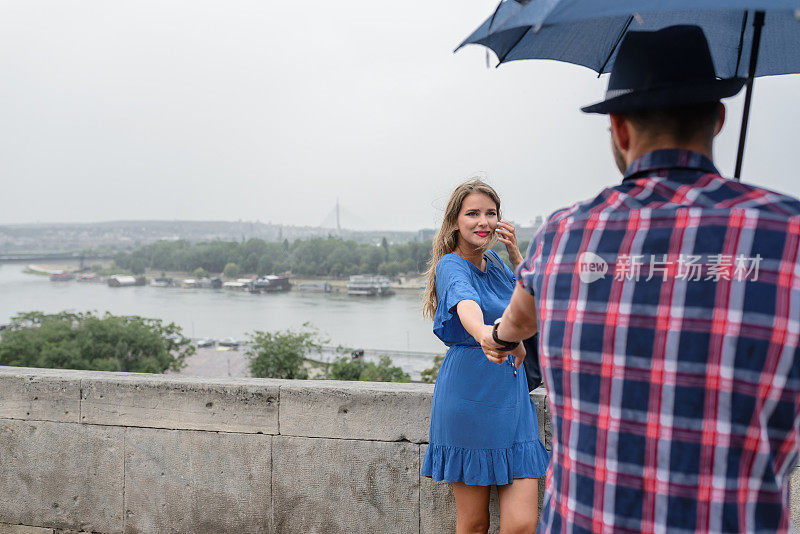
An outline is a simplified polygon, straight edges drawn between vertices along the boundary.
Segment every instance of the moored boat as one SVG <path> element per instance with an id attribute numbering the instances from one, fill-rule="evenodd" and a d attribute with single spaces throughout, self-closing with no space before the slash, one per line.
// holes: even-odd
<path id="1" fill-rule="evenodd" d="M 107 284 L 111 287 L 120 287 L 133 286 L 137 285 L 137 278 L 133 276 L 125 275 L 113 275 L 107 278 Z"/>
<path id="2" fill-rule="evenodd" d="M 264 293 L 275 292 L 288 291 L 292 288 L 288 278 L 289 277 L 273 275 L 270 275 L 257 279 L 252 288 L 252 292 L 257 293 Z"/>
<path id="3" fill-rule="evenodd" d="M 60 272 L 55 272 L 50 275 L 50 280 L 58 282 L 70 281 L 74 278 L 72 274 L 66 271 L 58 271 Z"/>
<path id="4" fill-rule="evenodd" d="M 352 275 L 347 284 L 349 295 L 364 296 L 385 296 L 395 294 L 391 287 L 391 283 L 389 279 L 383 276 L 363 275 Z"/>

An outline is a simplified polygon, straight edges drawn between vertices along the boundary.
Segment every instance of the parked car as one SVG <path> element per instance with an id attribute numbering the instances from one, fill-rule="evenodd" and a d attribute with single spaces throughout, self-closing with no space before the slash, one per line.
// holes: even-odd
<path id="1" fill-rule="evenodd" d="M 220 340 L 218 344 L 221 346 L 226 347 L 231 347 L 235 349 L 240 345 L 240 342 L 234 339 L 235 338 L 227 337 L 229 338 L 224 338 Z"/>

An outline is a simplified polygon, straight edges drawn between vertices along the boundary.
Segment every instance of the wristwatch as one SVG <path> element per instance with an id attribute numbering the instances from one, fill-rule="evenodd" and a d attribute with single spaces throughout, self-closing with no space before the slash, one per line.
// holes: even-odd
<path id="1" fill-rule="evenodd" d="M 495 343 L 500 346 L 505 350 L 509 351 L 515 349 L 520 343 L 520 341 L 516 341 L 512 342 L 502 340 L 498 338 L 497 331 L 499 326 L 501 322 L 502 318 L 499 318 L 494 321 L 494 324 L 492 330 L 492 338 Z"/>

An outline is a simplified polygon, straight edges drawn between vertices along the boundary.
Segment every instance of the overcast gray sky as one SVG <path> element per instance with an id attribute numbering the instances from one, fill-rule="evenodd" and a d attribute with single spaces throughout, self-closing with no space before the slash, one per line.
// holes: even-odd
<path id="1" fill-rule="evenodd" d="M 438 225 L 448 193 L 459 181 L 478 174 L 499 189 L 508 217 L 521 223 L 597 192 L 602 186 L 620 180 L 609 152 L 605 118 L 581 114 L 577 107 L 601 99 L 607 82 L 586 68 L 546 61 L 523 61 L 486 69 L 484 48 L 469 47 L 453 55 L 452 50 L 495 8 L 496 0 L 374 2 L 363 0 L 287 2 L 265 1 L 130 1 L 6 0 L 0 10 L 0 224 L 145 219 L 241 220 L 318 225 L 339 201 L 363 220 L 362 226 L 380 229 L 416 229 Z M 744 170 L 746 181 L 800 196 L 797 163 L 800 128 L 800 75 L 757 79 Z M 741 96 L 728 102 L 729 120 L 716 148 L 716 160 L 723 172 L 732 174 L 742 102 Z"/>

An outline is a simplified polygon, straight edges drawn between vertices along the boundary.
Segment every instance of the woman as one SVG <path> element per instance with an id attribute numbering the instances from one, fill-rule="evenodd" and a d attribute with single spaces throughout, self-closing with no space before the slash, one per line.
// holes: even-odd
<path id="1" fill-rule="evenodd" d="M 513 225 L 500 219 L 500 200 L 492 188 L 478 179 L 459 185 L 450 197 L 441 227 L 434 240 L 422 314 L 434 320 L 434 333 L 449 347 L 435 384 L 428 448 L 422 465 L 422 475 L 452 484 L 457 508 L 457 534 L 486 533 L 489 527 L 489 489 L 494 483 L 498 488 L 502 533 L 533 532 L 537 521 L 537 478 L 545 474 L 549 457 L 539 437 L 536 413 L 528 391 L 523 367 L 517 369 L 511 356 L 501 365 L 488 361 L 479 341 L 490 339 L 493 321 L 501 316 L 511 297 L 515 285 L 513 273 L 490 248 L 496 239 L 505 244 L 511 261 L 516 267 L 522 260 Z M 524 358 L 524 349 L 521 344 L 511 355 Z"/>

